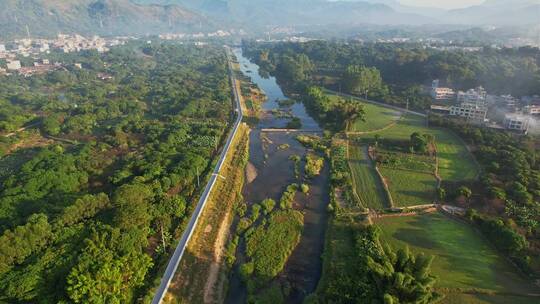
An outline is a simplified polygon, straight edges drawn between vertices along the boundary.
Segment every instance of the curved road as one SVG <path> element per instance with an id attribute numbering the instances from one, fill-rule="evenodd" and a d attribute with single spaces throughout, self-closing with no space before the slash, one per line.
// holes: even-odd
<path id="1" fill-rule="evenodd" d="M 229 135 L 222 151 L 218 162 L 209 181 L 204 190 L 188 224 L 169 262 L 161 280 L 160 285 L 156 292 L 152 302 L 154 304 L 160 304 L 164 297 L 172 280 L 180 262 L 184 252 L 193 233 L 196 227 L 201 214 L 204 209 L 210 194 L 215 184 L 217 177 L 221 177 L 219 174 L 242 119 L 243 115 L 240 104 L 238 88 L 236 85 L 236 81 L 232 67 L 230 53 L 230 49 L 227 47 L 226 49 L 231 83 L 235 102 L 237 117 L 232 130 Z"/>

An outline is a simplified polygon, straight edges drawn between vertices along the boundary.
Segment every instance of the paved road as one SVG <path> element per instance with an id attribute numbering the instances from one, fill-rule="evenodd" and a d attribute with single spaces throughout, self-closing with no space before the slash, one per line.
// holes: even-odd
<path id="1" fill-rule="evenodd" d="M 161 303 L 175 274 L 184 252 L 193 233 L 196 228 L 198 220 L 204 209 L 210 194 L 215 184 L 217 178 L 220 177 L 219 172 L 220 172 L 231 145 L 234 137 L 242 120 L 243 114 L 240 106 L 239 93 L 236 85 L 236 81 L 232 67 L 230 55 L 231 54 L 230 49 L 227 48 L 228 65 L 229 65 L 231 83 L 233 87 L 233 93 L 235 101 L 235 110 L 237 113 L 237 118 L 224 146 L 217 164 L 209 181 L 204 190 L 188 224 L 169 262 L 161 280 L 160 286 L 157 290 L 152 302 L 153 304 L 157 304 Z"/>

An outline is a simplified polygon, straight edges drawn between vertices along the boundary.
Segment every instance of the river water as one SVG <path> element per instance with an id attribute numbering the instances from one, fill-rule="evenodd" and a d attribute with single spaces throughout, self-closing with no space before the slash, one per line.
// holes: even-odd
<path id="1" fill-rule="evenodd" d="M 252 131 L 250 137 L 250 156 L 249 160 L 256 173 L 256 177 L 250 182 L 246 181 L 243 191 L 244 198 L 249 205 L 259 202 L 267 198 L 272 198 L 278 201 L 286 187 L 292 183 L 301 183 L 306 181 L 295 177 L 293 162 L 288 158 L 292 155 L 304 156 L 307 151 L 295 138 L 299 133 L 273 132 L 264 132 L 260 129 L 273 128 L 283 128 L 289 120 L 285 118 L 275 118 L 271 111 L 279 108 L 278 100 L 283 100 L 287 98 L 277 83 L 274 77 L 265 78 L 260 75 L 258 66 L 242 55 L 242 49 L 235 49 L 234 53 L 240 64 L 242 73 L 250 78 L 267 95 L 267 100 L 262 107 L 264 112 L 258 124 Z M 326 207 L 329 199 L 329 171 L 327 163 L 321 174 L 309 181 L 310 188 L 309 195 L 297 193 L 293 208 L 304 212 L 304 230 L 299 243 L 288 260 L 284 270 L 276 279 L 284 286 L 290 286 L 290 292 L 286 299 L 286 303 L 301 303 L 306 295 L 314 291 L 320 278 L 322 265 L 321 261 L 327 218 Z M 226 303 L 245 303 L 247 294 L 245 288 L 235 271 L 230 279 Z M 308 115 L 302 103 L 296 103 L 290 107 L 291 113 L 302 121 L 302 130 L 309 132 L 322 130 L 313 118 Z M 284 144 L 288 144 L 290 148 L 284 149 L 278 148 Z M 241 261 L 245 259 L 240 253 L 237 260 Z M 303 170 L 303 161 L 300 166 Z"/>

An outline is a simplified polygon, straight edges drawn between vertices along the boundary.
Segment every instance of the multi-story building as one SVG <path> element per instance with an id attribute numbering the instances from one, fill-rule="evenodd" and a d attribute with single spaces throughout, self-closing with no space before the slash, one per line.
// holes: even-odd
<path id="1" fill-rule="evenodd" d="M 21 69 L 21 65 L 20 61 L 17 60 L 7 61 L 7 69 L 10 70 L 17 70 Z"/>
<path id="2" fill-rule="evenodd" d="M 433 80 L 431 90 L 431 97 L 436 100 L 449 100 L 454 99 L 456 95 L 454 90 L 450 88 L 443 87 L 439 87 L 439 80 Z"/>
<path id="3" fill-rule="evenodd" d="M 460 105 L 455 105 L 450 107 L 450 116 L 456 116 L 463 117 L 476 123 L 483 123 L 486 121 L 487 111 L 487 107 L 480 105 L 476 105 L 469 103 L 464 103 Z"/>
<path id="4" fill-rule="evenodd" d="M 512 114 L 507 114 L 505 117 L 504 121 L 504 125 L 506 129 L 515 131 L 519 131 L 524 133 L 528 133 L 530 124 L 531 119 L 528 115 Z"/>
<path id="5" fill-rule="evenodd" d="M 526 106 L 523 108 L 523 112 L 526 114 L 533 115 L 540 115 L 540 105 L 528 105 L 530 106 Z"/>
<path id="6" fill-rule="evenodd" d="M 485 89 L 481 86 L 475 89 L 471 89 L 465 92 L 459 91 L 457 94 L 457 101 L 460 103 L 468 103 L 478 105 L 483 104 L 481 105 L 485 104 L 486 100 L 487 93 Z"/>
<path id="7" fill-rule="evenodd" d="M 431 94 L 432 98 L 436 100 L 449 100 L 454 99 L 456 95 L 454 91 L 450 88 L 434 88 L 436 89 L 432 89 Z"/>
<path id="8" fill-rule="evenodd" d="M 6 48 L 4 44 L 0 44 L 0 52 L 6 52 Z"/>

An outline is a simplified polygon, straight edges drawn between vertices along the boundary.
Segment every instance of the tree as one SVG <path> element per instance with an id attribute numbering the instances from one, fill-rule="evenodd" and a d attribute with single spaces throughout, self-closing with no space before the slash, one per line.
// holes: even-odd
<path id="1" fill-rule="evenodd" d="M 55 136 L 59 134 L 61 130 L 61 126 L 60 119 L 59 115 L 51 115 L 43 119 L 43 131 L 53 136 Z"/>
<path id="2" fill-rule="evenodd" d="M 380 89 L 383 85 L 382 77 L 378 69 L 374 67 L 368 67 L 352 65 L 347 67 L 343 77 L 344 86 L 347 91 L 351 93 L 358 94 L 364 94 L 367 99 L 368 92 L 372 92 Z"/>
<path id="3" fill-rule="evenodd" d="M 35 214 L 29 217 L 28 221 L 25 225 L 16 227 L 13 231 L 7 229 L 0 237 L 0 274 L 2 274 L 10 269 L 11 265 L 23 263 L 22 262 L 33 253 L 45 246 L 53 236 L 51 227 L 45 214 Z"/>
<path id="4" fill-rule="evenodd" d="M 116 209 L 115 218 L 115 222 L 118 227 L 126 230 L 137 227 L 141 227 L 145 228 L 148 227 L 151 217 L 149 201 L 152 197 L 152 193 L 149 187 L 143 184 L 126 184 L 117 189 L 113 197 L 113 202 Z"/>
<path id="5" fill-rule="evenodd" d="M 340 98 L 335 108 L 336 113 L 335 117 L 340 117 L 337 122 L 342 121 L 342 128 L 347 131 L 351 123 L 359 119 L 360 120 L 365 121 L 365 113 L 363 105 L 356 101 L 352 99 L 345 100 Z"/>
<path id="6" fill-rule="evenodd" d="M 90 238 L 86 240 L 86 245 L 78 259 L 77 265 L 73 267 L 68 276 L 66 290 L 69 297 L 74 303 L 123 303 L 130 302 L 131 293 L 130 289 L 142 285 L 147 272 L 152 265 L 151 258 L 141 251 L 133 251 L 123 252 L 116 247 L 121 245 L 120 230 L 108 227 L 102 227 L 92 233 Z"/>
<path id="7" fill-rule="evenodd" d="M 469 199 L 472 195 L 472 190 L 469 188 L 465 186 L 462 186 L 457 189 L 457 194 L 466 198 L 467 199 Z"/>
<path id="8" fill-rule="evenodd" d="M 425 136 L 417 132 L 415 132 L 411 134 L 410 139 L 410 143 L 412 150 L 418 153 L 423 153 L 427 152 L 428 146 L 428 138 Z"/>
<path id="9" fill-rule="evenodd" d="M 367 256 L 367 263 L 369 271 L 375 282 L 378 293 L 384 303 L 411 303 L 428 304 L 441 297 L 432 290 L 436 282 L 436 278 L 430 274 L 430 267 L 434 257 L 421 254 L 414 256 L 410 254 L 408 247 L 394 252 L 387 246 L 381 252 L 381 257 Z"/>

